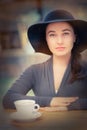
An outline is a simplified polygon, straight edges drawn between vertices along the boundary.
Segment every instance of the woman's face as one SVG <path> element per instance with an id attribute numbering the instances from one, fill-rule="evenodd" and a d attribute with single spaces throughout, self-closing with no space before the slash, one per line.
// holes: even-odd
<path id="1" fill-rule="evenodd" d="M 71 51 L 73 47 L 74 43 L 76 39 L 76 37 L 74 31 L 72 27 L 69 23 L 65 22 L 58 22 L 49 24 L 48 25 L 46 29 L 46 38 L 47 44 L 50 50 L 53 54 L 54 55 L 59 56 L 63 56 L 69 54 L 71 54 Z"/>

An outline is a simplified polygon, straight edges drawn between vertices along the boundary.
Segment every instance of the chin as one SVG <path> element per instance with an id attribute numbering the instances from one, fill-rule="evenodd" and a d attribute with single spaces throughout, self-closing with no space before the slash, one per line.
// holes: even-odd
<path id="1" fill-rule="evenodd" d="M 54 53 L 58 56 L 63 56 L 68 54 L 64 52 L 63 52 L 59 53 Z"/>
<path id="2" fill-rule="evenodd" d="M 70 55 L 70 52 L 62 52 L 60 53 L 56 52 L 58 53 L 53 54 L 59 57 L 66 56 Z"/>

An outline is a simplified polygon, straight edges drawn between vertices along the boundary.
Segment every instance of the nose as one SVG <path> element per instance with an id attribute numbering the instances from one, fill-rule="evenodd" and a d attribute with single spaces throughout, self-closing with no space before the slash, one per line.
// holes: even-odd
<path id="1" fill-rule="evenodd" d="M 57 44 L 62 45 L 63 44 L 63 40 L 61 36 L 58 36 L 57 39 Z"/>

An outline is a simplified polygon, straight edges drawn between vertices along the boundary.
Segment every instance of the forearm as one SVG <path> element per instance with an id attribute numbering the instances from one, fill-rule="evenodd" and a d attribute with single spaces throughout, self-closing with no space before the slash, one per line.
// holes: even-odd
<path id="1" fill-rule="evenodd" d="M 13 109 L 15 108 L 14 101 L 19 100 L 20 100 L 24 99 L 22 100 L 26 99 L 35 100 L 37 104 L 38 103 L 41 107 L 48 106 L 50 106 L 50 102 L 52 98 L 53 97 L 49 97 L 37 96 L 29 96 L 18 93 L 9 93 L 9 92 L 4 96 L 3 101 L 3 107 L 7 109 L 10 109 L 8 108 Z"/>
<path id="2" fill-rule="evenodd" d="M 87 109 L 87 98 L 84 98 L 76 99 L 76 97 L 71 98 L 65 97 L 67 98 L 62 97 L 51 97 L 47 96 L 49 97 L 45 96 L 28 96 L 25 94 L 20 93 L 13 91 L 8 91 L 7 93 L 3 98 L 3 107 L 6 108 L 13 108 L 11 109 L 15 108 L 14 103 L 15 100 L 29 99 L 37 101 L 35 102 L 38 103 L 41 107 L 45 107 L 49 106 L 54 107 L 54 106 L 59 107 L 64 106 L 68 108 L 68 110 L 76 110 Z M 55 103 L 54 101 L 52 105 L 52 102 L 54 98 L 55 98 Z M 70 104 L 67 102 L 71 102 Z M 74 101 L 75 100 L 77 101 Z"/>

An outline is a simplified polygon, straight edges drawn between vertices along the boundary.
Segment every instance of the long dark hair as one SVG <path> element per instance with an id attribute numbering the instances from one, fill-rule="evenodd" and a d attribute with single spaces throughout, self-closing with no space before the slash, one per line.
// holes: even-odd
<path id="1" fill-rule="evenodd" d="M 78 30 L 77 32 L 78 29 L 72 24 L 74 23 L 68 22 L 72 27 L 76 36 L 76 40 L 74 44 L 73 48 L 71 52 L 72 56 L 71 54 L 71 77 L 69 81 L 72 83 L 73 82 L 77 80 L 83 79 L 85 77 L 84 68 L 82 62 L 83 64 L 81 53 L 80 54 L 78 47 L 79 49 L 79 41 Z"/>
<path id="2" fill-rule="evenodd" d="M 82 77 L 80 71 L 81 73 L 82 66 L 81 68 L 81 63 L 82 59 L 81 58 L 81 54 L 77 51 L 75 47 L 72 49 L 71 63 L 71 74 L 70 81 L 71 83 L 78 79 Z"/>

